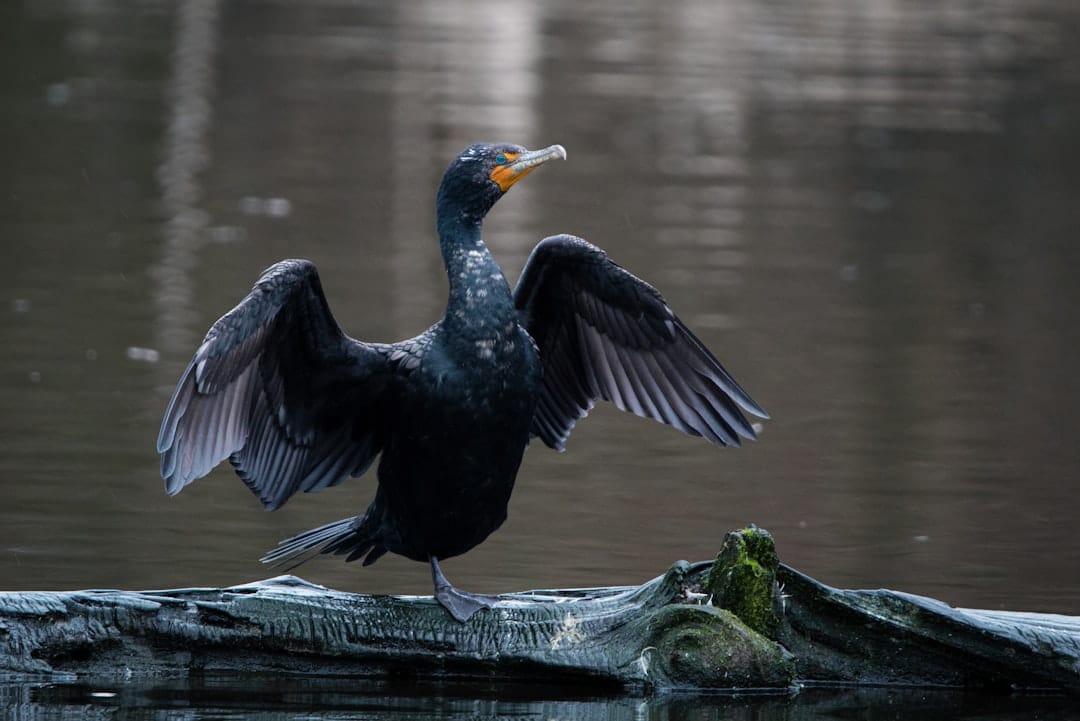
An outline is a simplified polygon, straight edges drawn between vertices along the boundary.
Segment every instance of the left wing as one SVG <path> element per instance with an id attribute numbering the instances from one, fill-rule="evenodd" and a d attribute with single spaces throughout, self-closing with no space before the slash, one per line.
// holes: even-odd
<path id="1" fill-rule="evenodd" d="M 563 235 L 545 238 L 532 252 L 514 292 L 515 304 L 523 316 L 522 322 L 538 346 L 544 370 L 542 393 L 533 420 L 533 432 L 550 447 L 561 451 L 576 421 L 586 415 L 598 397 L 612 402 L 621 409 L 674 426 L 689 435 L 701 436 L 720 446 L 740 445 L 740 437 L 753 440 L 757 436 L 742 411 L 764 419 L 769 416 L 754 402 L 696 336 L 672 313 L 657 290 L 611 261 L 601 249 L 579 238 Z"/>

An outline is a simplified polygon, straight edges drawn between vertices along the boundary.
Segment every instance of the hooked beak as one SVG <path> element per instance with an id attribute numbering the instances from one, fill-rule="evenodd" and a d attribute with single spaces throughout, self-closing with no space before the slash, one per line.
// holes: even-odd
<path id="1" fill-rule="evenodd" d="M 497 166 L 493 169 L 489 177 L 505 192 L 517 182 L 544 163 L 554 159 L 566 159 L 567 155 L 562 145 L 553 145 L 545 148 L 533 151 L 529 151 L 510 158 L 508 164 Z"/>

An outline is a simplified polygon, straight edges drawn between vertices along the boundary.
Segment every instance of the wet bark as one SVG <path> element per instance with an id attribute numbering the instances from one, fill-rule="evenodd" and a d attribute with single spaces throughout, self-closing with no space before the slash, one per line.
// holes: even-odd
<path id="1" fill-rule="evenodd" d="M 640 684 L 663 688 L 696 686 L 788 687 L 792 681 L 792 667 L 778 645 L 757 635 L 730 613 L 705 604 L 687 602 L 686 590 L 709 565 L 681 562 L 659 578 L 636 588 L 541 592 L 509 595 L 494 609 L 480 611 L 467 623 L 458 623 L 430 597 L 374 597 L 337 592 L 288 576 L 225 589 L 183 589 L 144 592 L 98 591 L 0 594 L 0 670 L 37 673 L 176 675 L 274 671 L 292 673 L 373 677 L 402 676 L 602 683 L 617 686 Z"/>
<path id="2" fill-rule="evenodd" d="M 778 577 L 783 586 L 784 612 L 776 639 L 799 658 L 799 676 L 824 683 L 839 681 L 866 685 L 903 684 L 924 687 L 996 688 L 1002 691 L 1054 689 L 1080 694 L 1080 617 L 1045 614 L 955 608 L 935 599 L 888 590 L 845 590 L 828 587 L 789 567 L 781 566 Z"/>
<path id="3" fill-rule="evenodd" d="M 154 591 L 0 592 L 0 673 L 69 674 L 92 676 L 182 676 L 260 672 L 328 676 L 582 683 L 620 688 L 683 689 L 769 688 L 785 693 L 805 682 L 975 687 L 1080 689 L 1080 620 L 1072 617 L 955 609 L 933 600 L 890 591 L 846 591 L 827 587 L 779 563 L 769 534 L 753 528 L 729 534 L 717 562 L 677 563 L 663 576 L 637 587 L 509 594 L 493 609 L 481 611 L 467 623 L 458 623 L 430 597 L 375 597 L 340 593 L 288 575 L 232 588 Z"/>

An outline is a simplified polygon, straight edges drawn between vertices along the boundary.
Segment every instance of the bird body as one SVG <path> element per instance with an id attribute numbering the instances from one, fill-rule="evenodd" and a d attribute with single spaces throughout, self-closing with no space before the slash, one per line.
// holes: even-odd
<path id="1" fill-rule="evenodd" d="M 601 249 L 573 236 L 553 236 L 536 246 L 513 292 L 481 236 L 483 218 L 503 193 L 544 161 L 566 157 L 561 145 L 530 152 L 516 145 L 480 145 L 467 147 L 448 167 L 437 194 L 437 230 L 450 286 L 445 316 L 420 336 L 392 344 L 365 343 L 345 336 L 332 316 L 313 264 L 302 260 L 281 261 L 266 271 L 243 301 L 213 325 L 182 376 L 165 415 L 157 443 L 167 492 L 174 494 L 227 458 L 268 510 L 278 509 L 294 493 L 320 490 L 364 473 L 381 453 L 375 497 L 366 512 L 288 538 L 262 560 L 297 563 L 319 554 L 339 554 L 371 564 L 388 551 L 431 564 L 437 599 L 460 621 L 497 600 L 460 591 L 445 580 L 438 562 L 476 547 L 503 523 L 524 450 L 533 436 L 560 451 L 575 423 L 600 399 L 724 446 L 756 437 L 742 412 L 767 417 L 649 285 L 610 261 Z"/>
<path id="2" fill-rule="evenodd" d="M 392 510 L 392 521 L 384 522 L 384 544 L 391 551 L 422 562 L 432 556 L 443 559 L 462 554 L 481 542 L 505 520 L 511 491 L 527 444 L 541 378 L 537 351 L 515 322 L 508 321 L 487 337 L 476 340 L 439 342 L 451 332 L 445 327 L 436 328 L 432 348 L 403 384 L 378 471 L 385 506 Z M 405 535 L 397 528 L 411 529 Z"/>

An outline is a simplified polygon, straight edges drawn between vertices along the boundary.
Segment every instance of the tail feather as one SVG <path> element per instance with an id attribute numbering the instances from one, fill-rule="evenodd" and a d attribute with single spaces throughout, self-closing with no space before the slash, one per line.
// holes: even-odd
<path id="1" fill-rule="evenodd" d="M 277 547 L 267 553 L 259 560 L 263 563 L 288 571 L 319 555 L 326 554 L 340 555 L 349 554 L 346 560 L 351 561 L 367 554 L 364 565 L 368 565 L 388 551 L 377 537 L 377 524 L 372 524 L 366 516 L 347 518 L 312 529 L 280 541 Z"/>

